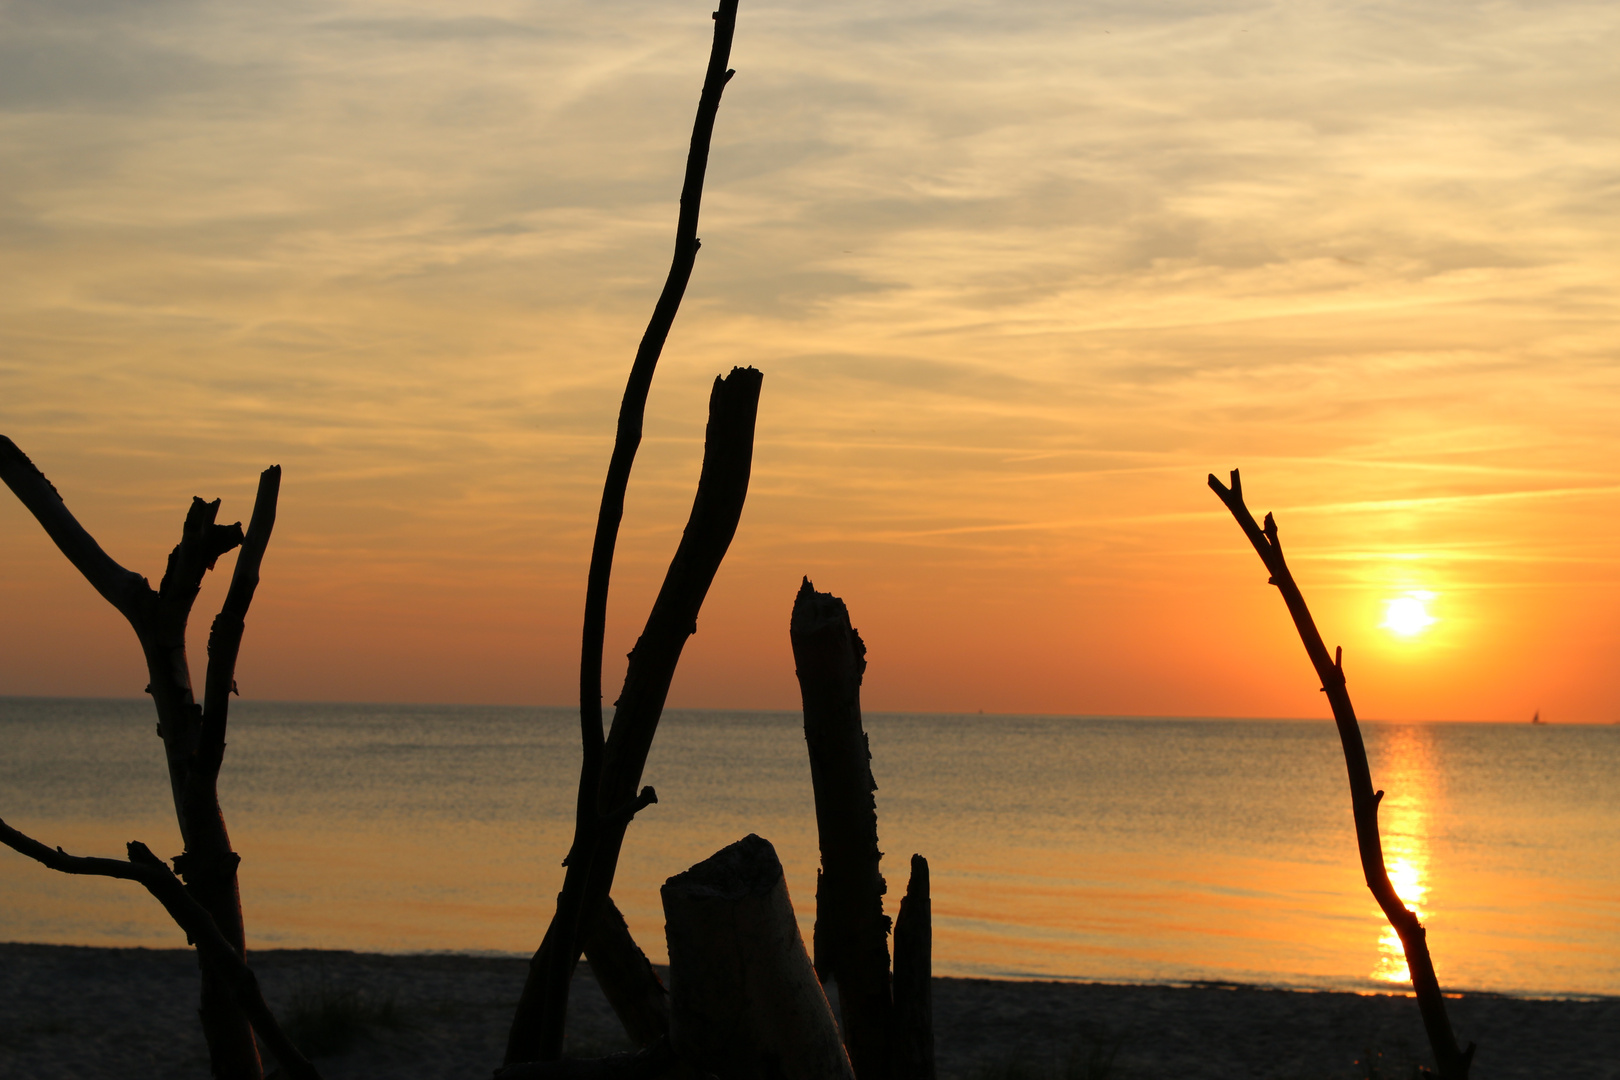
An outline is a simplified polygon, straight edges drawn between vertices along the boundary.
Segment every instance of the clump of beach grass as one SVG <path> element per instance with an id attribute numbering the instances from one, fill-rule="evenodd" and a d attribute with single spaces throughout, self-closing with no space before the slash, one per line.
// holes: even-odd
<path id="1" fill-rule="evenodd" d="M 292 992 L 283 1026 L 289 1038 L 308 1057 L 339 1055 L 351 1049 L 360 1036 L 375 1028 L 398 1030 L 407 1026 L 405 1015 L 392 993 L 379 997 L 356 988 L 336 986 L 324 974 L 315 980 L 298 983 Z"/>

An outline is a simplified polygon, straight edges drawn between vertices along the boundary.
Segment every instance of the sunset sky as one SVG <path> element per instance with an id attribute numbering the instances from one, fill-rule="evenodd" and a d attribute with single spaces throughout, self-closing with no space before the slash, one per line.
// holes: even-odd
<path id="1" fill-rule="evenodd" d="M 752 493 L 670 697 L 679 706 L 794 708 L 798 702 L 786 622 L 801 575 L 845 598 L 868 645 L 867 709 L 1316 717 L 1327 709 L 1279 597 L 1204 478 L 1240 466 L 1251 509 L 1277 513 L 1285 550 L 1364 718 L 1620 722 L 1620 6 L 1598 3 L 743 3 L 707 184 L 698 268 L 655 381 L 622 536 L 609 618 L 609 701 L 691 504 L 711 378 L 742 363 L 764 371 Z M 712 25 L 707 2 L 272 4 L 15 0 L 0 9 L 0 423 L 115 558 L 157 581 L 190 496 L 224 497 L 223 520 L 247 519 L 259 469 L 283 464 L 282 509 L 238 668 L 243 694 L 263 699 L 566 703 L 574 697 L 586 558 L 624 377 L 668 263 L 682 166 Z M 0 491 L 0 694 L 137 696 L 146 679 L 132 632 L 77 575 L 10 494 Z M 234 556 L 224 559 L 193 616 L 194 670 Z"/>

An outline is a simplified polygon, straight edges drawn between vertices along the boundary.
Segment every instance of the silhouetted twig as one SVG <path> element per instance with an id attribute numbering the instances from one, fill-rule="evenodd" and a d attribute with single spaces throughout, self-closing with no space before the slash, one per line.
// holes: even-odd
<path id="1" fill-rule="evenodd" d="M 319 1073 L 285 1035 L 263 997 L 256 976 L 246 964 L 235 945 L 225 938 L 210 912 L 197 901 L 170 868 L 139 841 L 127 844 L 128 862 L 92 857 L 76 857 L 41 843 L 0 821 L 0 841 L 18 852 L 62 873 L 130 880 L 142 885 L 162 904 L 197 949 L 201 962 L 214 973 L 289 1075 L 300 1080 L 320 1080 Z"/>
<path id="2" fill-rule="evenodd" d="M 1263 527 L 1257 523 L 1243 501 L 1239 470 L 1232 470 L 1230 489 L 1211 474 L 1207 481 L 1245 533 L 1270 574 L 1269 582 L 1279 589 L 1332 708 L 1346 760 L 1360 857 L 1367 885 L 1402 942 L 1423 1020 L 1442 1080 L 1466 1080 L 1475 1047 L 1459 1050 L 1418 916 L 1404 905 L 1387 874 L 1376 815 L 1383 792 L 1373 789 L 1366 752 L 1344 678 L 1341 649 L 1330 658 L 1301 593 L 1282 555 L 1276 522 L 1268 512 Z"/>

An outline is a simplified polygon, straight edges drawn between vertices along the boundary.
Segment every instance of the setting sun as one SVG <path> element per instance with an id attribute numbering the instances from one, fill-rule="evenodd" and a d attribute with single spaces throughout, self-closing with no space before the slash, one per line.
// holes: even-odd
<path id="1" fill-rule="evenodd" d="M 1433 592 L 1415 591 L 1387 601 L 1385 620 L 1381 625 L 1400 637 L 1411 637 L 1425 630 L 1438 620 L 1429 613 L 1426 604 L 1436 596 Z"/>

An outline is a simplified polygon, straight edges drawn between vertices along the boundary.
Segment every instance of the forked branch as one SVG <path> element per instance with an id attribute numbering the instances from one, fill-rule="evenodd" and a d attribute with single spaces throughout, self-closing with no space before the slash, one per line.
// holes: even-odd
<path id="1" fill-rule="evenodd" d="M 73 856 L 36 840 L 0 821 L 0 842 L 52 869 L 69 874 L 96 876 L 133 881 L 143 886 L 162 905 L 196 947 L 202 960 L 228 987 L 237 1004 L 288 1074 L 300 1080 L 321 1080 L 318 1072 L 284 1033 L 264 999 L 256 977 L 204 907 L 195 900 L 168 866 L 140 842 L 128 843 L 128 862 L 104 858 Z"/>
<path id="2" fill-rule="evenodd" d="M 699 611 L 738 526 L 750 478 L 754 434 L 762 376 L 753 368 L 737 368 L 713 385 L 701 475 L 690 518 L 643 631 L 632 653 L 594 787 L 582 788 L 580 812 L 555 915 L 533 960 L 508 1041 L 506 1064 L 554 1060 L 560 1055 L 569 984 L 588 927 L 603 909 L 610 893 L 630 811 L 645 797 L 636 794 L 667 695 L 686 640 L 695 632 Z"/>
<path id="3" fill-rule="evenodd" d="M 588 574 L 580 673 L 580 694 L 587 767 L 603 745 L 601 676 L 609 582 L 628 481 L 641 438 L 645 408 L 654 372 L 688 284 L 700 244 L 697 228 L 712 133 L 723 90 L 735 72 L 727 68 L 735 25 L 738 0 L 723 0 L 714 15 L 714 36 L 692 134 L 682 191 L 671 267 L 637 351 L 621 404 L 614 446 L 605 482 Z"/>
<path id="4" fill-rule="evenodd" d="M 71 562 L 127 618 L 141 645 L 168 766 L 171 790 L 186 851 L 174 863 L 192 897 L 210 913 L 216 927 L 241 955 L 244 937 L 237 880 L 237 864 L 217 798 L 217 781 L 225 746 L 226 717 L 245 620 L 275 519 L 280 477 L 279 466 L 262 473 L 251 524 L 245 536 L 240 524 L 218 525 L 219 502 L 193 498 L 158 589 L 108 556 L 67 509 L 55 488 L 11 441 L 0 436 L 0 475 Z M 214 966 L 204 964 L 201 1017 L 216 1075 L 254 1080 L 262 1074 L 250 1024 Z M 195 701 L 186 646 L 187 624 L 202 581 L 220 556 L 242 545 L 226 600 L 210 635 L 207 681 L 202 705 Z"/>
<path id="5" fill-rule="evenodd" d="M 608 753 L 602 714 L 602 664 L 610 577 L 628 481 L 641 438 L 645 409 L 653 375 L 687 287 L 700 245 L 697 229 L 712 133 L 723 90 L 735 72 L 728 68 L 738 0 L 719 0 L 710 54 L 693 128 L 681 196 L 671 267 L 636 353 L 621 404 L 614 445 L 604 486 L 588 573 L 580 665 L 580 715 L 582 758 L 576 808 L 576 833 L 566 863 L 568 870 L 556 912 L 536 956 L 513 1022 L 505 1062 L 550 1061 L 559 1057 L 569 988 L 583 939 L 608 895 L 625 822 L 614 820 L 619 809 L 634 800 L 641 769 L 638 764 L 627 790 L 604 778 L 604 755 Z M 592 874 L 592 867 L 606 845 L 606 873 Z M 750 454 L 753 422 L 750 411 L 747 427 Z M 657 696 L 660 710 L 668 682 Z M 592 882 L 605 879 L 607 886 L 597 888 Z M 753 394 L 757 402 L 757 371 Z"/>
<path id="6" fill-rule="evenodd" d="M 1386 871 L 1376 811 L 1384 792 L 1374 790 L 1363 740 L 1347 689 L 1340 649 L 1330 657 L 1303 597 L 1285 561 L 1274 517 L 1268 513 L 1261 526 L 1244 503 L 1239 472 L 1233 469 L 1229 488 L 1211 474 L 1207 481 L 1245 533 L 1270 575 L 1269 582 L 1279 589 L 1332 708 L 1346 761 L 1360 857 L 1367 885 L 1402 942 L 1426 1030 L 1442 1080 L 1466 1080 L 1474 1050 L 1473 1043 L 1464 1051 L 1458 1048 L 1419 919 L 1400 899 Z"/>

